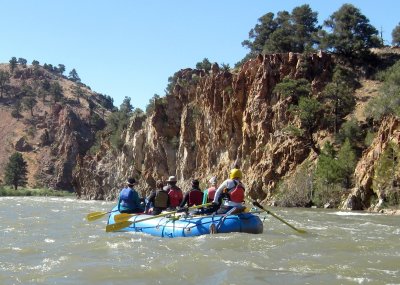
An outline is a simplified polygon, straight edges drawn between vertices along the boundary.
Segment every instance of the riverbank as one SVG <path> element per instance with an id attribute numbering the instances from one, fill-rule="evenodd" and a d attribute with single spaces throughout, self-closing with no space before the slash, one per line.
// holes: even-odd
<path id="1" fill-rule="evenodd" d="M 75 193 L 74 192 L 62 191 L 52 189 L 42 188 L 18 188 L 16 191 L 14 188 L 5 186 L 0 186 L 0 197 L 5 197 L 10 196 L 8 197 L 21 196 L 44 196 L 65 197 L 75 197 Z"/>

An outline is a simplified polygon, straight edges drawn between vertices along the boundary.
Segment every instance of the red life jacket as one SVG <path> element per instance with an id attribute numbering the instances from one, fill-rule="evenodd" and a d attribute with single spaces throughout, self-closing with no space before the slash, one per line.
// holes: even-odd
<path id="1" fill-rule="evenodd" d="M 210 187 L 208 190 L 208 202 L 212 202 L 214 198 L 216 190 L 216 187 Z"/>
<path id="2" fill-rule="evenodd" d="M 189 193 L 188 206 L 190 207 L 194 205 L 201 205 L 203 200 L 203 193 L 198 189 L 191 189 Z"/>
<path id="3" fill-rule="evenodd" d="M 183 194 L 180 188 L 174 185 L 174 186 L 171 187 L 168 193 L 170 200 L 170 207 L 175 207 L 179 206 L 183 199 Z"/>
<path id="4" fill-rule="evenodd" d="M 244 187 L 240 181 L 238 182 L 234 180 L 235 186 L 228 191 L 230 201 L 238 203 L 242 203 L 244 200 L 245 195 L 244 194 L 245 190 Z"/>

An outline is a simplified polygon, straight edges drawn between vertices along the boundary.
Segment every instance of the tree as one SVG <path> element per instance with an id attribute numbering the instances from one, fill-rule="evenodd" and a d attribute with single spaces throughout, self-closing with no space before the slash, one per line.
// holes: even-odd
<path id="1" fill-rule="evenodd" d="M 347 189 L 351 187 L 352 183 L 352 179 L 355 168 L 357 162 L 356 155 L 354 149 L 353 149 L 349 139 L 346 139 L 339 151 L 337 156 L 338 166 L 339 167 L 342 178 L 342 185 Z"/>
<path id="2" fill-rule="evenodd" d="M 274 19 L 274 14 L 270 12 L 258 19 L 258 22 L 254 28 L 249 31 L 249 39 L 242 42 L 242 45 L 250 49 L 250 55 L 256 55 L 260 53 L 289 52 L 297 52 L 301 53 L 308 50 L 312 49 L 316 41 L 316 35 L 320 29 L 317 25 L 317 12 L 313 12 L 309 5 L 305 4 L 294 8 L 290 14 L 288 11 L 279 11 Z"/>
<path id="3" fill-rule="evenodd" d="M 11 113 L 12 117 L 17 118 L 18 121 L 21 116 L 21 112 L 20 114 L 22 107 L 20 99 L 17 99 L 14 104 L 13 107 L 13 109 Z"/>
<path id="4" fill-rule="evenodd" d="M 378 38 L 378 30 L 369 23 L 369 19 L 361 13 L 359 9 L 350 4 L 343 4 L 340 9 L 332 14 L 329 19 L 324 21 L 324 26 L 330 30 L 330 33 L 323 33 L 323 37 L 321 39 L 321 46 L 324 48 L 331 49 L 335 52 L 341 55 L 349 58 L 356 57 L 360 57 L 369 54 L 369 49 L 373 47 L 380 47 L 380 42 Z"/>
<path id="5" fill-rule="evenodd" d="M 23 157 L 21 153 L 16 152 L 9 157 L 9 161 L 6 166 L 5 169 L 5 176 L 4 174 L 5 182 L 6 184 L 14 186 L 14 189 L 17 190 L 18 186 L 25 186 L 27 183 L 27 164 Z"/>
<path id="6" fill-rule="evenodd" d="M 379 158 L 374 168 L 373 188 L 376 192 L 380 192 L 383 199 L 390 204 L 399 204 L 400 200 L 400 192 L 398 188 L 398 178 L 399 166 L 400 150 L 398 145 L 392 142 L 390 142 L 387 147 Z"/>
<path id="7" fill-rule="evenodd" d="M 312 135 L 317 127 L 319 123 L 320 119 L 320 113 L 322 106 L 316 98 L 300 97 L 299 104 L 297 109 L 301 124 L 304 129 L 309 141 L 313 143 L 312 146 L 314 150 L 316 150 L 314 141 L 313 140 Z"/>
<path id="8" fill-rule="evenodd" d="M 277 28 L 277 24 L 274 19 L 274 13 L 269 12 L 258 19 L 258 24 L 254 28 L 250 30 L 249 35 L 249 40 L 242 41 L 242 45 L 250 49 L 250 53 L 254 54 L 263 53 L 265 43 L 270 39 L 271 35 Z"/>
<path id="9" fill-rule="evenodd" d="M 396 46 L 400 46 L 400 23 L 393 29 L 392 34 L 392 45 Z"/>
<path id="10" fill-rule="evenodd" d="M 63 76 L 63 72 L 64 73 L 66 69 L 65 70 L 65 65 L 63 64 L 59 64 L 58 67 L 58 69 L 57 69 L 61 76 L 62 74 Z"/>
<path id="11" fill-rule="evenodd" d="M 40 66 L 38 65 L 40 64 L 39 61 L 35 60 L 34 60 L 33 59 L 32 64 L 34 67 Z"/>
<path id="12" fill-rule="evenodd" d="M 328 114 L 325 119 L 333 125 L 334 134 L 337 134 L 338 127 L 344 117 L 351 112 L 354 108 L 356 103 L 354 95 L 354 90 L 350 84 L 349 78 L 355 78 L 354 74 L 340 67 L 336 66 L 334 70 L 332 81 L 326 85 L 323 91 L 323 96 L 325 103 L 324 109 Z"/>
<path id="13" fill-rule="evenodd" d="M 126 95 L 121 105 L 120 106 L 120 112 L 124 113 L 125 114 L 130 114 L 132 112 L 133 108 L 133 106 L 131 104 L 131 98 L 127 96 Z"/>
<path id="14" fill-rule="evenodd" d="M 378 121 L 385 116 L 389 115 L 393 115 L 400 116 L 400 61 L 393 65 L 393 66 L 383 73 L 383 84 L 379 91 L 379 96 L 371 99 L 366 108 L 365 113 L 367 117 L 372 118 L 376 121 Z"/>
<path id="15" fill-rule="evenodd" d="M 61 85 L 56 81 L 54 82 L 52 82 L 50 88 L 50 93 L 53 98 L 53 99 L 55 103 L 60 101 L 63 96 L 63 89 Z"/>
<path id="16" fill-rule="evenodd" d="M 211 66 L 212 66 L 211 62 L 206 58 L 204 58 L 202 62 L 198 62 L 196 65 L 196 69 L 203 69 L 207 72 L 211 70 Z"/>
<path id="17" fill-rule="evenodd" d="M 30 110 L 31 114 L 32 118 L 33 116 L 33 109 L 37 102 L 35 98 L 32 96 L 27 96 L 22 99 L 22 102 L 26 109 Z"/>
<path id="18" fill-rule="evenodd" d="M 316 35 L 319 29 L 321 29 L 317 26 L 318 20 L 318 13 L 313 11 L 312 10 L 309 5 L 305 4 L 303 6 L 296 7 L 292 10 L 291 17 L 292 26 L 293 34 L 293 51 L 300 52 L 300 53 L 305 51 L 312 50 L 314 45 L 316 42 Z"/>
<path id="19" fill-rule="evenodd" d="M 78 75 L 77 71 L 76 71 L 74 67 L 70 72 L 68 77 L 71 81 L 76 82 L 81 82 L 81 80 L 79 76 Z"/>
<path id="20" fill-rule="evenodd" d="M 12 74 L 17 66 L 17 59 L 16 57 L 12 57 L 9 62 L 9 67 Z"/>
<path id="21" fill-rule="evenodd" d="M 283 96 L 284 97 L 292 97 L 294 102 L 293 103 L 297 104 L 299 98 L 302 97 L 307 97 L 310 95 L 311 89 L 311 84 L 305 79 L 304 78 L 300 79 L 292 79 L 288 77 L 285 77 L 282 81 L 275 86 L 274 91 L 275 92 Z"/>
<path id="22" fill-rule="evenodd" d="M 27 60 L 24 58 L 18 58 L 18 64 L 22 65 L 21 66 L 25 68 L 27 64 Z"/>
<path id="23" fill-rule="evenodd" d="M 3 98 L 3 94 L 4 94 L 8 87 L 8 84 L 10 81 L 11 74 L 6 71 L 0 70 L 0 98 Z"/>

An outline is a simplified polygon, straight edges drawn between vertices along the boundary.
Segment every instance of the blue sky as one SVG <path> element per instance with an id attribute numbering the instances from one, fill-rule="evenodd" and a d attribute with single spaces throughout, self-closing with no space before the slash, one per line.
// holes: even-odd
<path id="1" fill-rule="evenodd" d="M 89 85 L 94 91 L 114 97 L 114 105 L 119 106 L 125 96 L 131 97 L 133 106 L 144 109 L 154 94 L 164 96 L 169 77 L 182 68 L 193 67 L 207 57 L 211 62 L 226 63 L 232 67 L 245 56 L 248 50 L 241 46 L 242 41 L 248 39 L 248 33 L 256 24 L 258 18 L 268 12 L 290 11 L 295 7 L 307 3 L 317 13 L 320 24 L 345 3 L 350 3 L 359 8 L 362 12 L 378 30 L 383 30 L 384 41 L 391 43 L 391 31 L 400 21 L 399 11 L 400 1 L 394 0 L 374 1 L 370 0 L 342 1 L 331 0 L 327 1 L 317 0 L 306 1 L 284 0 L 280 1 L 256 0 L 90 0 L 0 0 L 1 13 L 0 20 L 1 29 L 0 62 L 7 63 L 13 56 L 27 59 L 29 64 L 33 60 L 54 65 L 62 64 L 66 66 L 66 76 L 72 68 L 76 69 L 83 83 Z"/>

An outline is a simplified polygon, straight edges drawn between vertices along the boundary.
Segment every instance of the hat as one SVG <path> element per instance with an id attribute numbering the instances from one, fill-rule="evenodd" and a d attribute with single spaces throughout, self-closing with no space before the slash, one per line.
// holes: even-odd
<path id="1" fill-rule="evenodd" d="M 165 181 L 167 182 L 177 182 L 177 180 L 175 176 L 171 176 L 168 178 L 169 179 Z"/>
<path id="2" fill-rule="evenodd" d="M 137 181 L 133 178 L 128 178 L 127 180 L 127 184 L 130 185 L 134 185 L 136 182 Z"/>
<path id="3" fill-rule="evenodd" d="M 214 175 L 208 182 L 213 185 L 216 185 L 217 181 L 217 179 Z"/>

